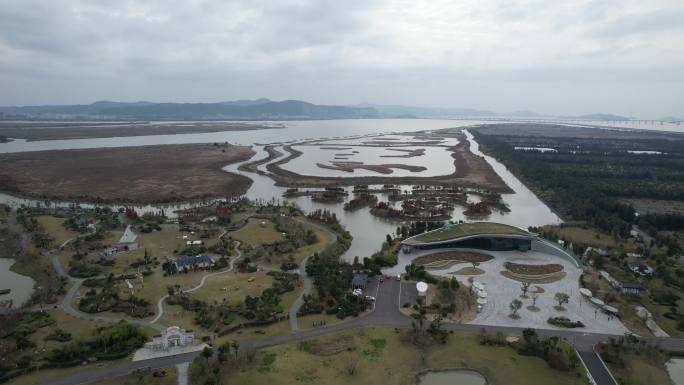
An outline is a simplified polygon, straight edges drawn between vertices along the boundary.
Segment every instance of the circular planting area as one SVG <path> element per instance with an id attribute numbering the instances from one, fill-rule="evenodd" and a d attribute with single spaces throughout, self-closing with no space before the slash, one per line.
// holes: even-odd
<path id="1" fill-rule="evenodd" d="M 479 263 L 488 261 L 494 258 L 492 256 L 481 253 L 466 251 L 446 251 L 420 256 L 413 260 L 413 264 L 417 266 L 422 266 L 427 270 L 438 270 L 447 269 L 461 263 Z"/>
<path id="2" fill-rule="evenodd" d="M 509 262 L 505 262 L 503 266 L 507 269 L 500 272 L 504 277 L 521 282 L 540 283 L 539 284 L 556 282 L 562 279 L 567 275 L 562 265 L 558 264 L 525 264 Z"/>

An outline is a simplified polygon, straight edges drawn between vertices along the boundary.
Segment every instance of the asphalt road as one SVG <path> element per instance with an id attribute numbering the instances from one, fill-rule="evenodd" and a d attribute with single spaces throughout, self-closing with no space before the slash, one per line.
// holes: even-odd
<path id="1" fill-rule="evenodd" d="M 368 315 L 323 328 L 312 329 L 252 342 L 243 342 L 240 346 L 240 350 L 255 349 L 315 338 L 321 336 L 360 327 L 385 326 L 404 328 L 410 327 L 412 319 L 399 311 L 399 294 L 401 283 L 392 278 L 378 284 L 375 307 Z M 576 332 L 567 330 L 537 329 L 539 336 L 558 336 L 566 341 L 577 350 L 597 385 L 613 385 L 612 378 L 594 350 L 595 344 L 618 336 L 605 334 Z M 190 361 L 200 353 L 194 352 L 167 357 L 158 358 L 128 363 L 113 367 L 96 369 L 92 371 L 83 372 L 66 378 L 46 382 L 41 385 L 81 384 L 128 374 L 134 370 L 148 367 L 152 369 Z M 483 330 L 489 333 L 501 332 L 505 335 L 521 335 L 524 328 L 451 323 L 444 322 L 443 329 L 459 332 L 478 332 Z M 684 352 L 684 339 L 676 338 L 660 338 L 653 337 L 641 339 L 665 348 Z"/>

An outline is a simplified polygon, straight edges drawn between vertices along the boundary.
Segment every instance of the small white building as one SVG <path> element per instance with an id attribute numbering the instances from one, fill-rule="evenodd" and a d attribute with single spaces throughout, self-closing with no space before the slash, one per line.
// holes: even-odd
<path id="1" fill-rule="evenodd" d="M 104 257 L 109 257 L 122 252 L 132 251 L 136 250 L 140 247 L 137 242 L 137 236 L 132 230 L 131 225 L 128 225 L 118 243 L 110 247 L 103 249 L 103 251 L 99 254 Z"/>
<path id="2" fill-rule="evenodd" d="M 131 225 L 128 225 L 125 230 L 122 236 L 116 246 L 120 251 L 133 251 L 138 249 L 137 236 L 135 233 L 133 233 Z"/>
<path id="3" fill-rule="evenodd" d="M 154 336 L 152 341 L 145 344 L 146 348 L 154 350 L 169 350 L 170 348 L 179 347 L 191 346 L 195 344 L 195 338 L 192 330 L 186 330 L 176 326 L 171 326 L 165 330 L 160 334 Z"/>

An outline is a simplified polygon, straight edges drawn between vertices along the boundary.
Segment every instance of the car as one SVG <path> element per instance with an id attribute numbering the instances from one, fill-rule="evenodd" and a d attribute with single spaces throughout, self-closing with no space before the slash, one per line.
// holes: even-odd
<path id="1" fill-rule="evenodd" d="M 382 283 L 384 282 L 384 278 L 382 276 L 379 278 L 379 282 Z"/>
<path id="2" fill-rule="evenodd" d="M 372 296 L 367 295 L 366 297 L 365 295 L 365 298 L 366 300 L 371 302 L 375 302 L 376 298 Z"/>
<path id="3" fill-rule="evenodd" d="M 396 277 L 397 282 L 398 281 L 401 281 L 401 276 L 399 273 Z"/>

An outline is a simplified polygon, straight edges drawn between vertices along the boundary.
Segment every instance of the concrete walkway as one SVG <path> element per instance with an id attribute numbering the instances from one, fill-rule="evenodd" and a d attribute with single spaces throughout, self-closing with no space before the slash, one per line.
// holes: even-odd
<path id="1" fill-rule="evenodd" d="M 176 366 L 177 369 L 178 385 L 188 385 L 189 383 L 188 372 L 189 365 L 189 361 L 184 363 L 178 364 Z"/>

